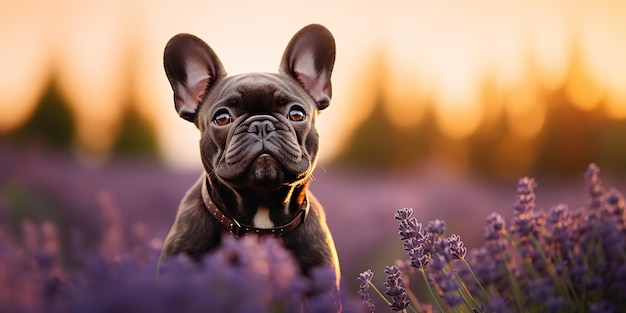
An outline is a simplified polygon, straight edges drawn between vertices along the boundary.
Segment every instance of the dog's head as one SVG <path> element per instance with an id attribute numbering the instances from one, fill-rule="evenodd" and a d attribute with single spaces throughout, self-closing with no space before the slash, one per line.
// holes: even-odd
<path id="1" fill-rule="evenodd" d="M 315 125 L 315 118 L 320 111 L 328 107 L 331 96 L 331 77 L 335 56 L 335 45 L 333 37 L 327 29 L 319 25 L 309 25 L 296 33 L 287 46 L 277 74 L 256 73 L 227 76 L 222 64 L 212 49 L 201 39 L 189 34 L 180 34 L 173 37 L 166 46 L 164 54 L 165 71 L 174 92 L 175 109 L 182 118 L 195 123 L 201 133 L 200 147 L 203 165 L 208 173 L 233 188 L 276 189 L 286 185 L 296 185 L 306 180 L 312 171 L 317 158 L 318 146 L 318 135 Z"/>

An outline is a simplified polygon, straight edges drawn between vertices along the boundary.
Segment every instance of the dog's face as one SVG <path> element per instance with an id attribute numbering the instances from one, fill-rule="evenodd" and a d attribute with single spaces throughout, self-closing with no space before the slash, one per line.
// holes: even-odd
<path id="1" fill-rule="evenodd" d="M 202 157 L 206 167 L 211 170 L 218 178 L 231 185 L 261 189 L 274 189 L 286 184 L 297 183 L 308 176 L 315 162 L 318 148 L 318 135 L 314 125 L 317 107 L 310 95 L 301 87 L 290 79 L 279 75 L 261 74 L 246 74 L 227 78 L 214 88 L 217 92 L 210 92 L 204 107 L 200 108 L 197 123 L 202 135 L 201 142 Z"/>
<path id="2" fill-rule="evenodd" d="M 293 36 L 285 51 L 277 74 L 257 73 L 227 76 L 220 61 L 208 45 L 194 35 L 182 34 L 173 37 L 166 46 L 164 57 L 165 70 L 174 91 L 175 106 L 181 117 L 196 124 L 201 133 L 200 147 L 203 164 L 207 172 L 233 188 L 251 188 L 257 190 L 277 189 L 282 186 L 299 184 L 308 178 L 316 162 L 318 147 L 318 134 L 315 128 L 315 119 L 318 113 L 329 105 L 331 94 L 330 77 L 334 63 L 335 49 L 333 36 L 321 25 L 309 25 Z"/>

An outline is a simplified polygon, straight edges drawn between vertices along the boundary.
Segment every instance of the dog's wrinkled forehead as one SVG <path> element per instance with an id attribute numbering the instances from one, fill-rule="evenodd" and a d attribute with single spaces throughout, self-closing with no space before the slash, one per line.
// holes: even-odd
<path id="1" fill-rule="evenodd" d="M 242 74 L 226 78 L 210 97 L 216 100 L 213 105 L 218 106 L 227 105 L 225 106 L 237 107 L 250 113 L 261 113 L 274 110 L 279 106 L 284 105 L 288 105 L 296 102 L 304 107 L 313 108 L 315 104 L 313 100 L 307 92 L 294 80 L 279 74 L 261 73 L 253 73 L 251 74 Z"/>

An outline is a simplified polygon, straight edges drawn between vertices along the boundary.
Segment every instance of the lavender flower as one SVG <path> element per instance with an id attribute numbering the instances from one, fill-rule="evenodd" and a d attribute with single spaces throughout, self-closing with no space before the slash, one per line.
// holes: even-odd
<path id="1" fill-rule="evenodd" d="M 457 234 L 444 239 L 445 222 L 438 220 L 431 221 L 425 228 L 411 216 L 413 211 L 409 209 L 399 210 L 394 217 L 400 221 L 399 231 L 408 260 L 395 262 L 409 268 L 416 268 L 423 279 L 435 308 L 442 312 L 452 309 L 462 312 L 520 312 L 534 311 L 559 312 L 620 312 L 626 310 L 623 300 L 626 296 L 626 203 L 621 193 L 611 189 L 605 192 L 598 174 L 599 168 L 592 163 L 586 174 L 591 201 L 587 208 L 572 211 L 565 205 L 555 205 L 548 211 L 536 210 L 535 180 L 527 177 L 520 179 L 517 186 L 517 196 L 509 229 L 501 214 L 491 213 L 486 220 L 484 246 L 469 251 Z M 465 268 L 454 266 L 458 260 Z M 389 283 L 385 286 L 397 286 L 399 283 Z M 391 268 L 387 268 L 387 274 L 395 272 Z M 392 282 L 395 276 L 388 276 Z M 400 291 L 387 294 L 396 295 Z M 405 292 L 410 289 L 405 285 Z"/>
<path id="2" fill-rule="evenodd" d="M 436 220 L 430 221 L 426 229 L 426 232 L 429 233 L 433 234 L 435 236 L 440 237 L 444 235 L 446 231 L 445 221 L 437 219 Z"/>
<path id="3" fill-rule="evenodd" d="M 566 260 L 571 252 L 573 251 L 575 244 L 574 238 L 571 233 L 571 229 L 573 224 L 573 219 L 568 207 L 565 205 L 561 204 L 551 208 L 548 214 L 546 226 L 549 236 L 546 240 L 547 240 L 549 244 L 553 245 L 555 249 L 552 253 L 553 257 L 558 257 L 559 260 Z"/>
<path id="4" fill-rule="evenodd" d="M 424 237 L 424 233 L 422 224 L 418 222 L 415 217 L 402 220 L 401 221 L 398 226 L 399 230 L 399 234 L 402 240 L 416 239 L 420 239 Z"/>
<path id="5" fill-rule="evenodd" d="M 404 208 L 399 210 L 398 210 L 394 217 L 395 218 L 400 220 L 398 227 L 400 236 L 403 243 L 404 249 L 410 255 L 416 253 L 411 251 L 415 249 L 419 246 L 423 245 L 424 232 L 423 229 L 422 224 L 418 222 L 416 218 L 411 217 L 413 210 L 410 208 Z"/>
<path id="6" fill-rule="evenodd" d="M 336 281 L 334 270 L 330 268 L 316 268 L 311 270 L 310 277 L 303 277 L 293 256 L 274 237 L 258 238 L 250 236 L 237 240 L 226 236 L 219 248 L 205 257 L 199 263 L 183 257 L 174 257 L 164 262 L 160 276 L 155 278 L 158 249 L 147 247 L 141 251 L 135 248 L 124 251 L 113 259 L 109 257 L 109 250 L 81 251 L 81 263 L 70 272 L 62 270 L 62 261 L 56 255 L 60 247 L 55 226 L 47 222 L 40 223 L 23 222 L 24 241 L 20 242 L 2 232 L 5 225 L 0 221 L 0 302 L 0 312 L 47 312 L 51 313 L 106 312 L 170 312 L 174 311 L 195 312 L 217 311 L 222 312 L 337 312 L 341 306 L 335 285 Z M 344 311 L 353 310 L 348 300 L 344 305 Z"/>
<path id="7" fill-rule="evenodd" d="M 431 262 L 431 254 L 425 252 L 423 245 L 419 245 L 414 247 L 408 251 L 408 255 L 411 263 L 411 266 L 417 269 L 423 269 L 429 266 Z"/>
<path id="8" fill-rule="evenodd" d="M 411 217 L 413 210 L 410 208 L 405 208 L 398 210 L 394 217 L 400 221 L 398 228 L 399 228 L 399 234 L 403 243 L 404 249 L 408 254 L 411 266 L 417 269 L 422 269 L 428 266 L 430 262 L 430 254 L 427 250 L 425 241 L 426 239 L 426 234 L 421 223 L 417 222 L 417 218 Z"/>
<path id="9" fill-rule="evenodd" d="M 588 193 L 590 197 L 589 205 L 588 205 L 591 210 L 595 210 L 599 209 L 604 201 L 604 190 L 601 179 L 599 177 L 599 168 L 595 163 L 591 163 L 588 168 L 584 175 L 588 185 Z"/>
<path id="10" fill-rule="evenodd" d="M 401 220 L 405 220 L 409 218 L 412 214 L 413 213 L 413 209 L 411 208 L 401 208 L 403 209 L 399 209 L 394 216 L 395 219 Z"/>
<path id="11" fill-rule="evenodd" d="M 517 201 L 514 207 L 514 214 L 513 223 L 511 228 L 511 232 L 517 234 L 522 237 L 524 237 L 537 234 L 539 224 L 537 221 L 536 214 L 534 210 L 536 197 L 534 190 L 537 185 L 533 179 L 525 177 L 520 179 L 519 178 L 517 192 Z"/>
<path id="12" fill-rule="evenodd" d="M 303 276 L 292 255 L 277 241 L 270 238 L 244 237 L 240 241 L 226 236 L 218 249 L 197 262 L 183 257 L 173 258 L 163 264 L 161 275 L 154 279 L 159 248 L 140 227 L 126 233 L 119 213 L 108 211 L 101 244 L 92 243 L 98 250 L 86 250 L 78 244 L 67 247 L 62 243 L 63 229 L 48 221 L 23 221 L 9 228 L 8 218 L 0 219 L 0 312 L 43 312 L 56 313 L 130 311 L 134 312 L 209 311 L 254 312 L 325 312 L 338 311 L 340 294 L 334 289 L 335 273 L 331 268 L 313 268 L 307 276 Z M 626 284 L 626 204 L 620 191 L 602 187 L 598 167 L 592 164 L 586 174 L 589 201 L 573 210 L 564 205 L 556 205 L 545 211 L 535 208 L 534 179 L 524 178 L 519 181 L 513 215 L 508 225 L 500 214 L 494 213 L 487 217 L 484 245 L 468 249 L 457 234 L 444 238 L 446 225 L 441 219 L 423 225 L 414 218 L 412 209 L 401 209 L 394 216 L 399 222 L 398 229 L 407 257 L 386 268 L 385 299 L 389 298 L 392 309 L 426 312 L 428 307 L 414 300 L 408 281 L 412 274 L 421 275 L 435 310 L 442 312 L 452 309 L 461 312 L 625 312 Z M 359 275 L 359 294 L 367 311 L 376 309 L 369 294 L 370 287 L 380 294 L 372 282 L 373 273 L 369 270 Z M 343 301 L 343 311 L 358 311 L 351 301 Z M 3 204 L 0 200 L 0 217 L 4 217 Z M 20 236 L 12 236 L 11 230 L 16 230 Z M 105 208 L 116 209 L 111 202 Z"/>
<path id="13" fill-rule="evenodd" d="M 440 242 L 440 238 L 441 239 L 445 233 L 446 229 L 445 225 L 445 221 L 437 219 L 436 220 L 430 221 L 427 226 L 425 230 L 425 236 L 424 241 L 425 249 L 427 253 L 435 253 L 440 251 L 440 249 L 447 249 L 447 244 L 445 247 L 437 246 Z"/>
<path id="14" fill-rule="evenodd" d="M 534 179 L 526 177 L 518 179 L 517 194 L 518 200 L 514 207 L 514 211 L 516 215 L 524 214 L 533 211 L 535 207 L 535 202 L 536 196 L 534 190 L 537 185 Z"/>
<path id="15" fill-rule="evenodd" d="M 489 250 L 490 254 L 496 258 L 501 258 L 500 254 L 506 249 L 507 245 L 504 235 L 506 224 L 504 220 L 500 214 L 494 212 L 487 216 L 486 221 L 488 225 L 484 228 L 485 232 L 484 239 L 485 237 L 485 247 Z"/>
<path id="16" fill-rule="evenodd" d="M 460 259 L 464 258 L 467 252 L 467 250 L 460 238 L 460 236 L 453 234 L 447 239 L 449 247 L 449 251 L 453 258 L 456 259 Z"/>
<path id="17" fill-rule="evenodd" d="M 505 221 L 500 214 L 494 212 L 487 216 L 486 220 L 488 225 L 485 228 L 485 240 L 491 240 L 501 238 L 501 234 L 505 227 L 506 226 Z"/>
<path id="18" fill-rule="evenodd" d="M 614 189 L 610 189 L 606 194 L 605 208 L 618 225 L 626 225 L 626 215 L 624 214 L 626 211 L 626 203 L 622 194 L 618 191 Z"/>
<path id="19" fill-rule="evenodd" d="M 391 309 L 395 311 L 399 311 L 404 309 L 408 306 L 409 302 L 407 294 L 405 289 L 403 285 L 402 273 L 397 265 L 394 265 L 385 267 L 385 272 L 387 275 L 385 285 L 386 289 L 385 293 L 392 298 L 390 305 Z"/>
<path id="20" fill-rule="evenodd" d="M 375 306 L 370 296 L 369 292 L 370 282 L 373 276 L 373 272 L 369 269 L 359 274 L 358 278 L 357 278 L 360 284 L 358 293 L 361 298 L 364 309 L 368 312 L 375 312 Z"/>
<path id="21" fill-rule="evenodd" d="M 546 249 L 547 240 L 540 235 L 545 225 L 545 214 L 540 211 L 535 211 L 535 206 L 536 196 L 534 191 L 537 185 L 533 178 L 524 177 L 519 180 L 517 191 L 517 201 L 514 207 L 514 215 L 510 231 L 512 235 L 511 239 L 517 240 L 518 253 L 523 256 L 526 263 L 531 265 L 520 269 L 522 271 L 527 271 L 529 272 L 521 275 L 546 275 L 548 270 L 548 265 L 543 253 Z M 527 283 L 522 280 L 521 284 Z"/>

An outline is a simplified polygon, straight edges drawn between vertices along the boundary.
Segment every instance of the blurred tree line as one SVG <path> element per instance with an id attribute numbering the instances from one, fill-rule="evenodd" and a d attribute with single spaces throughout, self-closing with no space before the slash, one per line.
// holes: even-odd
<path id="1" fill-rule="evenodd" d="M 561 93 L 550 95 L 551 104 L 542 131 L 538 136 L 529 140 L 521 140 L 505 132 L 506 120 L 500 119 L 497 129 L 480 129 L 469 137 L 461 140 L 450 139 L 438 131 L 432 112 L 428 110 L 423 121 L 414 127 L 408 128 L 397 126 L 387 117 L 383 109 L 384 99 L 379 99 L 374 110 L 363 124 L 355 130 L 344 149 L 335 160 L 336 164 L 381 169 L 402 169 L 435 158 L 440 158 L 472 168 L 487 175 L 507 179 L 528 175 L 535 176 L 538 172 L 547 175 L 564 176 L 577 175 L 592 162 L 596 163 L 616 174 L 626 174 L 626 121 L 607 118 L 599 112 L 587 112 L 570 105 Z"/>
<path id="2" fill-rule="evenodd" d="M 500 115 L 488 123 L 483 122 L 469 137 L 461 139 L 451 139 L 441 132 L 437 125 L 433 111 L 435 104 L 428 100 L 422 100 L 425 112 L 420 122 L 410 127 L 395 125 L 384 108 L 395 104 L 384 94 L 384 78 L 374 82 L 374 108 L 367 119 L 355 130 L 333 162 L 337 165 L 386 170 L 400 170 L 435 159 L 443 159 L 464 169 L 470 169 L 489 176 L 508 180 L 527 175 L 534 176 L 538 175 L 563 177 L 576 176 L 592 161 L 615 174 L 626 174 L 626 120 L 610 118 L 605 111 L 607 105 L 602 97 L 598 99 L 599 103 L 590 110 L 582 109 L 576 105 L 567 90 L 571 80 L 585 78 L 586 72 L 581 69 L 580 62 L 574 55 L 566 80 L 558 88 L 547 90 L 537 84 L 534 92 L 539 95 L 538 101 L 544 103 L 546 112 L 541 130 L 538 134 L 529 138 L 521 138 L 511 132 L 511 120 L 502 109 L 505 99 L 494 97 L 494 79 L 487 78 L 483 83 L 483 100 L 480 105 L 484 111 L 493 111 Z M 11 141 L 20 144 L 34 141 L 55 149 L 69 149 L 75 146 L 76 126 L 72 113 L 52 79 L 37 108 L 25 123 L 8 134 Z M 152 125 L 137 112 L 134 103 L 129 99 L 111 152 L 112 156 L 143 156 L 156 157 L 158 149 L 155 132 Z M 370 75 L 383 78 L 386 71 L 384 62 L 371 62 Z"/>
<path id="3" fill-rule="evenodd" d="M 511 119 L 506 117 L 504 98 L 492 96 L 497 93 L 495 79 L 487 78 L 483 83 L 481 105 L 484 112 L 497 112 L 497 116 L 488 122 L 483 121 L 475 132 L 463 139 L 450 139 L 439 130 L 433 110 L 436 104 L 424 97 L 415 104 L 425 107 L 425 114 L 419 123 L 409 127 L 396 125 L 388 115 L 384 107 L 395 105 L 384 93 L 385 80 L 379 78 L 372 86 L 375 90 L 374 108 L 364 122 L 356 128 L 335 160 L 336 164 L 385 170 L 401 170 L 436 159 L 443 159 L 464 169 L 469 169 L 493 178 L 509 180 L 524 176 L 541 176 L 566 178 L 577 177 L 592 162 L 599 164 L 602 168 L 615 175 L 626 174 L 626 120 L 609 117 L 606 111 L 607 104 L 605 97 L 599 97 L 592 109 L 583 109 L 576 105 L 568 89 L 572 87 L 573 80 L 590 82 L 590 78 L 577 54 L 573 53 L 565 80 L 557 88 L 549 89 L 542 87 L 539 82 L 532 82 L 533 92 L 538 96 L 536 100 L 544 105 L 545 114 L 542 128 L 538 134 L 529 138 L 521 138 L 511 131 Z M 372 62 L 370 77 L 384 77 L 386 70 L 384 62 Z"/>
<path id="4" fill-rule="evenodd" d="M 20 145 L 34 142 L 45 146 L 50 149 L 63 150 L 71 149 L 75 145 L 77 128 L 76 123 L 67 102 L 59 92 L 54 79 L 52 79 L 32 115 L 19 127 L 12 131 L 8 135 L 14 143 Z M 155 132 L 151 124 L 136 111 L 134 103 L 129 100 L 125 107 L 117 134 L 112 147 L 112 155 L 121 156 L 156 156 L 158 148 Z"/>

